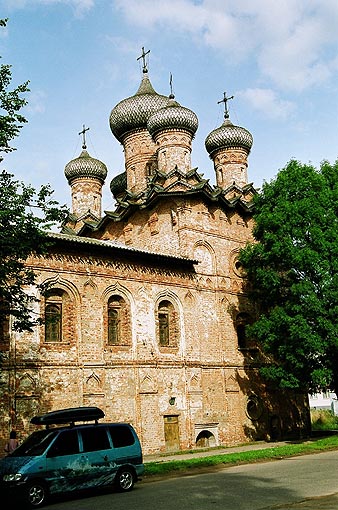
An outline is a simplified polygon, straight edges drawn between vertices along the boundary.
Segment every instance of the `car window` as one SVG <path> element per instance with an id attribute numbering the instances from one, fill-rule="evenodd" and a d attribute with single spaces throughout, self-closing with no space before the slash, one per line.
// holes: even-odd
<path id="1" fill-rule="evenodd" d="M 124 425 L 112 425 L 114 426 L 109 426 L 109 429 L 113 444 L 115 448 L 128 446 L 133 445 L 135 441 L 134 436 L 130 428 Z"/>
<path id="2" fill-rule="evenodd" d="M 55 431 L 44 430 L 40 430 L 33 433 L 17 448 L 12 452 L 11 456 L 38 456 L 44 453 L 47 448 L 56 435 Z"/>
<path id="3" fill-rule="evenodd" d="M 79 449 L 78 438 L 76 430 L 72 429 L 68 430 L 65 430 L 59 433 L 59 434 L 55 441 L 51 446 L 47 454 L 48 457 L 62 456 L 75 454 L 79 453 Z"/>
<path id="4" fill-rule="evenodd" d="M 82 440 L 83 446 L 83 451 L 86 452 L 96 451 L 108 449 L 110 448 L 109 440 L 107 434 L 105 427 L 93 427 L 81 429 Z"/>

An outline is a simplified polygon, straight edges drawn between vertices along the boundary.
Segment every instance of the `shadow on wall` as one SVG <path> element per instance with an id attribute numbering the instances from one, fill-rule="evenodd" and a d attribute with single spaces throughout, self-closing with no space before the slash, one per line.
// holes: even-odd
<path id="1" fill-rule="evenodd" d="M 245 433 L 247 437 L 253 440 L 268 440 L 272 441 L 289 440 L 296 440 L 305 438 L 311 436 L 311 422 L 307 394 L 289 390 L 282 390 L 265 381 L 263 381 L 256 363 L 253 366 L 247 365 L 241 373 L 237 372 L 237 380 L 240 388 L 246 396 L 246 414 L 248 419 L 245 428 Z"/>
<path id="2" fill-rule="evenodd" d="M 311 423 L 308 394 L 290 390 L 283 390 L 277 387 L 273 382 L 265 380 L 259 370 L 269 361 L 253 338 L 246 338 L 245 330 L 247 325 L 251 323 L 257 312 L 245 296 L 239 296 L 237 307 L 230 305 L 228 309 L 233 321 L 238 340 L 238 349 L 243 357 L 243 368 L 237 370 L 236 378 L 239 388 L 246 397 L 245 408 L 247 422 L 244 428 L 245 435 L 251 440 L 269 440 L 274 441 L 290 439 L 300 439 L 311 436 Z"/>

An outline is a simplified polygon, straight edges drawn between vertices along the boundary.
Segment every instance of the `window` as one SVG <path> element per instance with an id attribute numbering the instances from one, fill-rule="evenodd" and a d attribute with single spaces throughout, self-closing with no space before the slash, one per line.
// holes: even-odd
<path id="1" fill-rule="evenodd" d="M 239 313 L 236 318 L 235 324 L 236 332 L 237 332 L 238 346 L 239 349 L 244 349 L 248 348 L 248 344 L 246 332 L 246 327 L 251 321 L 249 314 L 245 313 Z"/>
<path id="2" fill-rule="evenodd" d="M 45 342 L 62 342 L 62 303 L 51 303 L 47 301 L 45 308 Z"/>
<path id="3" fill-rule="evenodd" d="M 248 398 L 247 402 L 246 411 L 247 415 L 250 419 L 254 421 L 258 420 L 261 416 L 263 412 L 263 405 L 261 399 L 255 395 L 250 395 Z"/>
<path id="4" fill-rule="evenodd" d="M 52 445 L 48 452 L 47 456 L 49 457 L 70 455 L 79 453 L 78 437 L 76 430 L 65 430 L 59 434 L 55 441 Z"/>
<path id="5" fill-rule="evenodd" d="M 169 312 L 163 309 L 159 312 L 158 316 L 159 320 L 159 333 L 160 345 L 169 345 Z"/>
<path id="6" fill-rule="evenodd" d="M 110 445 L 105 427 L 93 427 L 81 429 L 82 440 L 83 444 L 83 452 L 89 452 L 109 449 Z"/>
<path id="7" fill-rule="evenodd" d="M 114 448 L 129 446 L 134 444 L 135 440 L 133 435 L 132 432 L 129 427 L 122 425 L 116 425 L 112 426 L 109 426 L 109 429 L 113 444 Z"/>
<path id="8" fill-rule="evenodd" d="M 128 304 L 121 296 L 113 295 L 108 299 L 107 316 L 107 328 L 108 332 L 107 334 L 108 340 L 107 338 L 108 345 L 114 346 L 115 345 L 130 345 L 131 341 L 131 327 L 130 312 Z"/>
<path id="9" fill-rule="evenodd" d="M 45 451 L 50 445 L 55 438 L 57 432 L 51 430 L 45 429 L 43 430 L 35 431 L 18 446 L 12 454 L 14 456 L 21 456 L 19 457 L 28 456 L 37 456 L 42 455 Z"/>
<path id="10" fill-rule="evenodd" d="M 109 305 L 108 310 L 108 342 L 110 345 L 114 345 L 119 344 L 120 340 L 120 323 L 119 310 L 115 308 L 111 305 Z"/>
<path id="11" fill-rule="evenodd" d="M 156 168 L 155 162 L 150 162 L 146 164 L 146 173 L 147 177 L 150 177 L 154 175 Z"/>
<path id="12" fill-rule="evenodd" d="M 42 339 L 45 343 L 54 344 L 70 344 L 75 342 L 76 336 L 74 321 L 75 316 L 76 316 L 74 300 L 70 294 L 64 290 L 59 288 L 54 288 L 47 291 L 45 294 L 43 313 L 44 323 L 43 335 Z"/>
<path id="13" fill-rule="evenodd" d="M 164 300 L 159 303 L 157 311 L 157 321 L 158 337 L 159 345 L 162 346 L 176 347 L 178 345 L 179 329 L 178 319 L 178 315 L 175 308 L 171 302 L 167 300 Z"/>
<path id="14" fill-rule="evenodd" d="M 246 340 L 245 323 L 238 323 L 237 326 L 238 348 L 245 348 L 246 346 Z"/>

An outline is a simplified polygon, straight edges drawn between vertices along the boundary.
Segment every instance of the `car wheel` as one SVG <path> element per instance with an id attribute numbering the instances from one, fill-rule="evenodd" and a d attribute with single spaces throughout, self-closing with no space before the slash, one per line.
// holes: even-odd
<path id="1" fill-rule="evenodd" d="M 134 473 L 128 468 L 121 468 L 116 475 L 115 480 L 114 479 L 116 489 L 121 492 L 126 492 L 132 490 L 132 489 L 134 485 Z"/>
<path id="2" fill-rule="evenodd" d="M 44 482 L 36 480 L 31 482 L 28 486 L 26 490 L 26 495 L 25 499 L 31 508 L 37 508 L 41 506 L 46 503 L 48 495 L 48 491 L 46 486 Z"/>

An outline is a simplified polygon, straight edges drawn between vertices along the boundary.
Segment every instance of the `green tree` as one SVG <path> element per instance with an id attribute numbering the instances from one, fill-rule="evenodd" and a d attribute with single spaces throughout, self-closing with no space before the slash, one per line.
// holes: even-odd
<path id="1" fill-rule="evenodd" d="M 23 123 L 28 122 L 20 112 L 20 110 L 28 103 L 22 94 L 29 91 L 28 85 L 28 81 L 18 86 L 12 90 L 8 90 L 12 80 L 11 65 L 5 64 L 1 64 L 0 69 L 0 153 L 8 153 L 16 149 L 10 146 L 10 142 L 18 135 Z M 7 19 L 0 19 L 0 27 L 5 27 L 7 23 Z M 0 154 L 0 163 L 4 157 Z"/>
<path id="2" fill-rule="evenodd" d="M 255 198 L 254 229 L 253 233 L 255 242 L 247 245 L 241 252 L 240 261 L 246 271 L 249 295 L 255 304 L 257 311 L 257 319 L 249 328 L 248 333 L 259 343 L 270 361 L 262 370 L 263 374 L 282 388 L 293 388 L 313 392 L 329 388 L 338 393 L 338 161 L 332 165 L 324 161 L 318 169 L 293 160 L 269 183 L 265 183 L 261 191 Z"/>
<path id="3" fill-rule="evenodd" d="M 29 288 L 35 284 L 36 274 L 27 266 L 26 261 L 30 255 L 40 255 L 46 253 L 51 243 L 48 233 L 54 225 L 58 224 L 65 218 L 66 212 L 65 206 L 60 207 L 55 201 L 51 200 L 52 191 L 48 185 L 42 187 L 37 191 L 31 186 L 15 180 L 13 175 L 2 169 L 0 173 L 0 336 L 4 337 L 11 317 L 13 328 L 20 331 L 29 330 L 39 322 L 39 317 L 33 313 L 34 304 L 37 300 L 33 290 Z M 11 66 L 2 64 L 0 68 L 0 162 L 3 161 L 3 155 L 14 150 L 10 143 L 19 133 L 26 120 L 20 112 L 27 102 L 23 94 L 29 91 L 27 82 L 9 91 L 11 80 Z M 0 26 L 5 27 L 8 20 L 0 20 Z"/>

